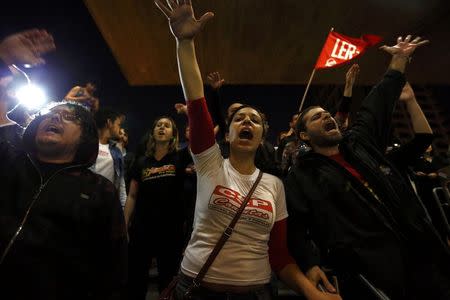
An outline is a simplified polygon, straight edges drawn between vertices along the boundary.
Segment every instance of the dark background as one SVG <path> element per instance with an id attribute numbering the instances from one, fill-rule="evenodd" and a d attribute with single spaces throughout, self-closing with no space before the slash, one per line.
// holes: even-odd
<path id="1" fill-rule="evenodd" d="M 179 127 L 184 128 L 186 117 L 177 116 L 173 108 L 174 103 L 183 101 L 181 86 L 164 86 L 130 87 L 121 72 L 109 48 L 96 26 L 86 7 L 82 1 L 17 1 L 8 3 L 2 3 L 3 9 L 0 10 L 0 38 L 14 32 L 34 27 L 47 29 L 55 38 L 57 51 L 46 56 L 47 65 L 29 71 L 33 81 L 43 87 L 51 100 L 61 100 L 73 85 L 83 85 L 88 81 L 97 82 L 100 105 L 111 106 L 126 114 L 127 118 L 125 124 L 130 134 L 131 149 L 135 146 L 140 137 L 151 125 L 154 119 L 160 115 L 170 115 L 176 118 Z M 241 86 L 224 86 L 223 91 L 225 107 L 233 102 L 244 102 L 256 105 L 268 116 L 270 128 L 268 140 L 275 142 L 276 136 L 281 130 L 286 130 L 292 113 L 297 110 L 305 87 L 301 85 L 261 86 Z M 339 99 L 343 86 L 313 86 L 307 98 L 306 105 L 317 104 L 333 107 Z M 433 86 L 437 98 L 447 105 L 450 101 L 450 90 L 448 86 Z M 356 87 L 354 95 L 353 111 L 367 91 L 369 87 Z M 342 75 L 349 66 L 343 66 Z M 360 70 L 365 73 L 370 70 Z"/>

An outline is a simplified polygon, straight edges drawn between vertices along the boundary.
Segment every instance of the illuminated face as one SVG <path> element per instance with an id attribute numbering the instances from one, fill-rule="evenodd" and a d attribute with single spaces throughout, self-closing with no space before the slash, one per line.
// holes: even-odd
<path id="1" fill-rule="evenodd" d="M 228 137 L 230 144 L 231 150 L 243 151 L 248 152 L 256 152 L 257 148 L 258 148 L 262 141 L 264 128 L 263 127 L 263 120 L 260 115 L 258 111 L 250 107 L 244 107 L 236 112 L 231 121 L 229 125 L 229 133 Z"/>
<path id="2" fill-rule="evenodd" d="M 157 122 L 153 130 L 153 136 L 156 142 L 170 142 L 170 141 L 173 137 L 173 125 L 170 119 L 166 118 L 162 118 L 157 121 Z"/>
<path id="3" fill-rule="evenodd" d="M 81 132 L 80 120 L 73 110 L 63 104 L 54 108 L 48 113 L 43 118 L 37 129 L 35 140 L 38 153 L 43 154 L 48 157 L 71 157 L 73 158 L 78 148 L 82 131 Z"/>
<path id="4" fill-rule="evenodd" d="M 303 116 L 303 120 L 306 128 L 306 132 L 300 132 L 300 138 L 305 141 L 309 142 L 313 149 L 315 146 L 322 147 L 327 147 L 334 146 L 338 145 L 342 138 L 342 135 L 339 129 L 337 122 L 331 116 L 329 112 L 320 107 L 318 107 L 310 110 Z"/>

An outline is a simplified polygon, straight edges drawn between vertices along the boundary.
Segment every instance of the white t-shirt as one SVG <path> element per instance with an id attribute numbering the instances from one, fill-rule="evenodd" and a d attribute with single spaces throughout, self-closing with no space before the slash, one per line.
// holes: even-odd
<path id="1" fill-rule="evenodd" d="M 277 177 L 264 173 L 259 184 L 236 225 L 234 231 L 207 272 L 204 281 L 208 282 L 241 286 L 267 283 L 270 281 L 271 271 L 268 254 L 268 243 L 270 236 L 270 232 L 275 222 L 287 218 L 287 213 L 283 183 Z M 224 159 L 217 144 L 199 154 L 193 156 L 197 173 L 197 197 L 195 211 L 194 228 L 181 265 L 182 273 L 195 278 L 225 229 L 229 224 L 257 177 L 259 170 L 255 171 L 252 175 L 243 175 L 233 168 L 228 159 Z"/>
<path id="2" fill-rule="evenodd" d="M 109 180 L 113 183 L 115 183 L 114 180 L 115 176 L 114 163 L 112 156 L 109 149 L 109 144 L 103 144 L 99 143 L 99 149 L 97 159 L 93 171 L 98 174 L 103 176 Z"/>

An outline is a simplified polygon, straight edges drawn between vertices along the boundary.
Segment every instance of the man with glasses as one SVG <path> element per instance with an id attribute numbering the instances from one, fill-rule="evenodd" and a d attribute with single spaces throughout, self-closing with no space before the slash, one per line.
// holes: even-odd
<path id="1" fill-rule="evenodd" d="M 113 184 L 103 177 L 92 172 L 88 169 L 95 161 L 98 151 L 98 135 L 94 120 L 89 112 L 79 104 L 60 102 L 37 115 L 25 130 L 23 137 L 23 149 L 13 146 L 6 140 L 0 141 L 0 289 L 2 299 L 120 299 L 126 276 L 127 241 L 123 215 L 117 192 Z"/>

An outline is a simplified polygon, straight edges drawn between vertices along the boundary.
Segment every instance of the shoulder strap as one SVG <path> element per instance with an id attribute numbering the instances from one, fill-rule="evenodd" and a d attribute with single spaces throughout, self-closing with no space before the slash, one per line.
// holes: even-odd
<path id="1" fill-rule="evenodd" d="M 212 251 L 207 260 L 204 264 L 196 277 L 193 281 L 193 285 L 188 289 L 189 293 L 192 288 L 200 286 L 201 282 L 206 274 L 209 268 L 221 250 L 223 246 L 229 238 L 233 232 L 235 226 L 246 206 L 261 179 L 263 174 L 263 173 L 260 169 L 258 176 L 250 190 L 245 198 L 242 203 L 239 209 L 230 223 L 223 233 L 221 237 Z"/>

